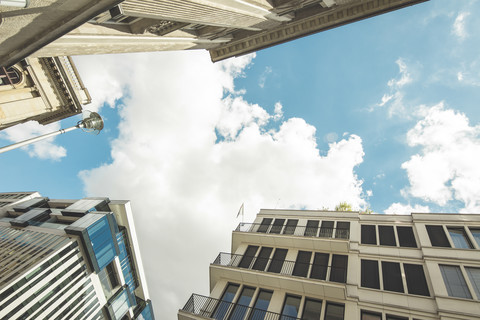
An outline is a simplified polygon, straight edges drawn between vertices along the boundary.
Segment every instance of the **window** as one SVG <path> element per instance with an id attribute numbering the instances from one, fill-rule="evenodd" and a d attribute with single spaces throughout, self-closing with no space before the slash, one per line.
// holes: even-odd
<path id="1" fill-rule="evenodd" d="M 302 318 L 302 320 L 316 320 L 320 319 L 321 312 L 322 306 L 322 302 L 323 301 L 306 298 L 305 301 L 303 313 Z"/>
<path id="2" fill-rule="evenodd" d="M 470 228 L 470 231 L 472 235 L 477 243 L 478 246 L 480 246 L 480 228 Z"/>
<path id="3" fill-rule="evenodd" d="M 312 252 L 303 251 L 299 251 L 297 257 L 292 275 L 297 276 L 306 277 L 309 269 Z"/>
<path id="4" fill-rule="evenodd" d="M 473 249 L 473 245 L 472 244 L 468 238 L 463 227 L 456 228 L 452 227 L 448 227 L 447 229 L 453 242 L 455 248 Z"/>
<path id="5" fill-rule="evenodd" d="M 396 242 L 395 237 L 394 230 L 393 226 L 379 226 L 379 233 L 380 245 L 396 246 Z"/>
<path id="6" fill-rule="evenodd" d="M 408 318 L 404 317 L 403 317 L 392 315 L 387 314 L 386 316 L 386 320 L 408 320 Z"/>
<path id="7" fill-rule="evenodd" d="M 21 73 L 15 68 L 13 67 L 8 68 L 0 67 L 0 86 L 3 85 L 7 85 L 11 84 L 12 85 L 20 83 L 22 79 Z"/>
<path id="8" fill-rule="evenodd" d="M 410 247 L 417 248 L 415 237 L 413 232 L 413 228 L 408 226 L 397 226 L 397 233 L 399 241 L 399 243 L 401 247 Z"/>
<path id="9" fill-rule="evenodd" d="M 298 220 L 296 219 L 288 219 L 283 234 L 294 234 L 296 227 L 298 223 Z"/>
<path id="10" fill-rule="evenodd" d="M 335 236 L 335 238 L 348 239 L 349 237 L 350 226 L 350 222 L 337 222 L 337 226 Z"/>
<path id="11" fill-rule="evenodd" d="M 252 268 L 252 269 L 257 270 L 264 271 L 267 264 L 269 260 L 270 255 L 273 250 L 273 248 L 269 247 L 262 247 L 258 256 Z"/>
<path id="12" fill-rule="evenodd" d="M 361 314 L 361 320 L 382 320 L 382 314 L 370 312 L 364 311 L 362 309 Z"/>
<path id="13" fill-rule="evenodd" d="M 364 244 L 372 244 L 376 245 L 376 234 L 375 225 L 361 225 L 361 243 Z"/>
<path id="14" fill-rule="evenodd" d="M 382 261 L 383 286 L 385 290 L 397 292 L 404 292 L 403 287 L 402 277 L 399 263 L 389 262 Z"/>
<path id="15" fill-rule="evenodd" d="M 284 223 L 285 223 L 285 219 L 275 219 L 275 220 L 272 227 L 270 231 L 270 233 L 273 233 L 280 234 Z"/>
<path id="16" fill-rule="evenodd" d="M 317 220 L 308 220 L 306 228 L 304 234 L 304 236 L 316 236 L 318 231 L 319 221 Z"/>
<path id="17" fill-rule="evenodd" d="M 473 288 L 477 296 L 477 299 L 480 299 L 480 268 L 466 267 L 465 268 Z"/>
<path id="18" fill-rule="evenodd" d="M 334 254 L 332 258 L 332 263 L 330 277 L 330 281 L 334 282 L 345 283 L 346 283 L 347 273 L 348 256 L 344 255 L 338 255 Z"/>
<path id="19" fill-rule="evenodd" d="M 450 244 L 447 237 L 446 236 L 444 230 L 442 226 L 435 226 L 427 225 L 426 227 L 432 246 L 443 247 L 450 247 Z"/>
<path id="20" fill-rule="evenodd" d="M 253 246 L 249 245 L 238 266 L 242 268 L 249 268 L 254 257 L 259 247 L 257 246 Z"/>
<path id="21" fill-rule="evenodd" d="M 262 233 L 266 233 L 273 219 L 271 218 L 263 218 L 263 219 L 257 231 Z"/>
<path id="22" fill-rule="evenodd" d="M 233 300 L 240 285 L 236 284 L 228 284 L 228 285 L 222 296 L 221 300 L 215 310 L 212 317 L 215 319 L 219 320 L 223 319 L 226 315 L 230 308 L 231 303 Z"/>
<path id="23" fill-rule="evenodd" d="M 280 273 L 282 269 L 285 259 L 288 250 L 286 249 L 280 249 L 276 248 L 272 260 L 268 269 L 268 272 Z"/>
<path id="24" fill-rule="evenodd" d="M 315 253 L 314 258 L 312 269 L 310 274 L 310 278 L 313 278 L 322 280 L 326 280 L 327 270 L 328 270 L 329 254 L 325 253 Z"/>
<path id="25" fill-rule="evenodd" d="M 273 292 L 261 289 L 259 293 L 256 301 L 254 306 L 254 310 L 252 310 L 249 320 L 257 320 L 264 319 L 268 308 L 271 297 Z"/>
<path id="26" fill-rule="evenodd" d="M 361 262 L 361 286 L 369 288 L 380 289 L 379 275 L 378 266 L 378 261 L 374 260 L 366 260 L 362 259 Z"/>
<path id="27" fill-rule="evenodd" d="M 281 320 L 292 320 L 297 319 L 299 309 L 300 305 L 301 297 L 296 296 L 286 295 L 281 315 Z"/>
<path id="28" fill-rule="evenodd" d="M 344 318 L 344 305 L 336 304 L 327 302 L 326 310 L 325 315 L 325 320 L 343 320 Z"/>
<path id="29" fill-rule="evenodd" d="M 243 289 L 240 297 L 236 303 L 234 308 L 231 314 L 230 319 L 243 319 L 246 314 L 248 310 L 248 306 L 249 306 L 255 291 L 255 288 L 248 287 L 244 287 Z"/>
<path id="30" fill-rule="evenodd" d="M 415 294 L 419 295 L 430 296 L 425 276 L 423 266 L 414 264 L 408 264 L 404 263 L 404 269 L 406 277 L 406 281 L 409 294 Z"/>
<path id="31" fill-rule="evenodd" d="M 335 221 L 322 221 L 319 237 L 327 238 L 331 238 L 333 234 L 334 222 Z"/>
<path id="32" fill-rule="evenodd" d="M 447 289 L 448 295 L 453 297 L 466 298 L 471 299 L 472 297 L 469 291 L 459 266 L 444 265 L 440 265 L 440 268 L 445 285 Z"/>

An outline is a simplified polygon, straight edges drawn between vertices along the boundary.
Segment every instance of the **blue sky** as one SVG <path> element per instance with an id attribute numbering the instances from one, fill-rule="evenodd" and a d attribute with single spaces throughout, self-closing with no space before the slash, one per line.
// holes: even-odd
<path id="1" fill-rule="evenodd" d="M 231 231 L 239 221 L 234 217 L 243 201 L 246 208 L 245 221 L 251 221 L 260 208 L 332 208 L 341 201 L 348 201 L 357 209 L 370 208 L 379 213 L 442 212 L 479 212 L 480 172 L 475 161 L 480 155 L 480 98 L 480 2 L 435 0 L 307 37 L 261 51 L 253 55 L 212 64 L 206 51 L 75 57 L 75 62 L 94 100 L 86 109 L 99 110 L 105 119 L 106 129 L 98 136 L 72 132 L 29 150 L 12 151 L 0 156 L 2 191 L 34 190 L 52 198 L 78 198 L 90 196 L 131 199 L 154 306 L 172 316 L 192 292 L 208 295 L 208 265 L 221 250 L 228 253 Z M 76 124 L 77 118 L 65 120 L 48 128 L 28 124 L 0 132 L 0 145 L 33 132 L 43 132 Z M 179 287 L 174 279 L 182 276 L 187 285 Z M 198 271 L 191 272 L 191 261 L 197 261 Z M 170 257 L 158 264 L 161 256 Z M 173 275 L 166 280 L 161 273 Z M 199 241 L 183 241 L 194 237 Z"/>

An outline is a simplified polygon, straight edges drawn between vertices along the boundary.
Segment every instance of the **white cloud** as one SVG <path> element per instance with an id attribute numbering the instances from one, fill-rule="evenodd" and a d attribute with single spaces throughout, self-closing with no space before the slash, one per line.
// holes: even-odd
<path id="1" fill-rule="evenodd" d="M 42 125 L 35 121 L 31 121 L 11 127 L 0 132 L 0 137 L 14 143 L 56 131 L 60 130 L 60 123 L 58 122 L 47 125 Z M 66 156 L 67 152 L 65 148 L 54 143 L 54 137 L 53 137 L 22 147 L 23 150 L 27 151 L 30 157 L 36 157 L 43 160 L 49 159 L 52 160 L 57 161 Z"/>
<path id="2" fill-rule="evenodd" d="M 408 175 L 410 186 L 403 191 L 403 195 L 408 195 L 443 206 L 451 200 L 461 201 L 465 206 L 462 212 L 468 211 L 472 212 L 480 210 L 480 200 L 478 196 L 480 189 L 480 172 L 477 164 L 474 160 L 480 158 L 480 125 L 471 126 L 467 117 L 463 114 L 450 109 L 446 109 L 443 102 L 429 108 L 421 107 L 419 112 L 424 118 L 418 121 L 414 128 L 407 133 L 407 141 L 410 146 L 421 146 L 421 152 L 412 156 L 409 160 L 402 164 Z"/>
<path id="3" fill-rule="evenodd" d="M 112 68 L 122 59 L 122 73 L 129 75 L 118 83 L 120 88 L 128 85 L 129 94 L 120 110 L 121 119 L 119 138 L 112 142 L 112 163 L 79 173 L 88 195 L 107 196 L 113 199 L 131 199 L 151 295 L 155 310 L 160 318 L 175 318 L 178 308 L 184 304 L 192 292 L 208 295 L 208 266 L 220 251 L 229 251 L 232 231 L 238 222 L 235 217 L 241 203 L 245 201 L 245 220 L 250 222 L 261 207 L 272 208 L 280 199 L 283 206 L 295 208 L 310 208 L 333 207 L 341 201 L 347 201 L 357 208 L 365 207 L 361 182 L 355 174 L 355 167 L 363 161 L 362 139 L 352 134 L 330 145 L 326 156 L 320 156 L 315 137 L 316 129 L 302 119 L 292 118 L 277 123 L 269 121 L 282 109 L 276 105 L 274 115 L 236 95 L 224 95 L 225 91 L 234 92 L 233 79 L 242 73 L 252 59 L 230 59 L 223 63 L 212 64 L 205 52 L 160 53 L 111 57 L 106 68 Z M 86 58 L 82 62 L 96 65 L 96 56 Z M 157 71 L 159 75 L 154 81 L 144 81 Z M 217 139 L 217 133 L 224 139 Z"/>
<path id="4" fill-rule="evenodd" d="M 390 207 L 385 210 L 384 211 L 385 214 L 395 214 L 408 215 L 415 212 L 416 213 L 429 213 L 430 211 L 429 207 L 427 206 L 422 206 L 417 204 L 412 207 L 410 204 L 405 205 L 400 203 L 393 203 Z"/>
<path id="5" fill-rule="evenodd" d="M 277 121 L 283 118 L 283 107 L 281 103 L 280 102 L 276 102 L 274 108 L 274 114 L 273 118 L 276 122 Z"/>
<path id="6" fill-rule="evenodd" d="M 272 73 L 272 68 L 270 66 L 266 66 L 264 71 L 262 73 L 259 78 L 258 83 L 260 87 L 260 88 L 264 88 L 268 75 Z"/>
<path id="7" fill-rule="evenodd" d="M 453 24 L 452 31 L 453 34 L 457 36 L 460 40 L 464 40 L 468 35 L 465 26 L 466 18 L 471 14 L 468 12 L 460 12 L 457 16 Z"/>

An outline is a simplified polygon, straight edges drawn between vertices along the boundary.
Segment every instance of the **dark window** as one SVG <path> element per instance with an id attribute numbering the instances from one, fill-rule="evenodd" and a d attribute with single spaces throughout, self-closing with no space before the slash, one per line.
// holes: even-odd
<path id="1" fill-rule="evenodd" d="M 230 319 L 243 319 L 246 314 L 248 310 L 249 305 L 252 299 L 255 289 L 253 288 L 248 287 L 244 287 L 241 294 L 240 298 L 237 301 L 233 310 L 231 314 Z"/>
<path id="2" fill-rule="evenodd" d="M 337 222 L 335 237 L 336 238 L 348 239 L 349 237 L 350 226 L 350 222 Z"/>
<path id="3" fill-rule="evenodd" d="M 213 318 L 216 319 L 224 319 L 225 315 L 226 315 L 230 308 L 231 302 L 232 302 L 239 287 L 239 285 L 235 284 L 228 284 L 228 285 L 222 296 L 221 300 L 217 306 L 216 309 L 213 314 Z"/>
<path id="4" fill-rule="evenodd" d="M 298 223 L 298 220 L 296 219 L 288 219 L 287 222 L 286 226 L 285 226 L 283 234 L 294 234 L 296 227 Z"/>
<path id="5" fill-rule="evenodd" d="M 288 250 L 286 249 L 280 249 L 276 248 L 272 260 L 268 269 L 268 272 L 280 273 L 282 269 L 285 259 Z"/>
<path id="6" fill-rule="evenodd" d="M 308 220 L 306 228 L 304 234 L 306 236 L 316 236 L 318 231 L 319 221 L 317 220 Z"/>
<path id="7" fill-rule="evenodd" d="M 274 248 L 268 247 L 262 247 L 258 256 L 252 268 L 252 269 L 257 270 L 264 271 L 267 264 L 269 260 L 270 255 L 273 249 Z"/>
<path id="8" fill-rule="evenodd" d="M 440 265 L 440 268 L 445 285 L 447 289 L 448 295 L 453 297 L 466 298 L 471 299 L 472 297 L 466 283 L 460 268 L 459 266 L 444 265 Z"/>
<path id="9" fill-rule="evenodd" d="M 249 245 L 247 248 L 247 249 L 238 266 L 242 268 L 249 268 L 254 257 L 259 247 L 257 246 L 253 246 Z"/>
<path id="10" fill-rule="evenodd" d="M 333 234 L 334 221 L 322 221 L 319 237 L 326 238 L 331 238 Z"/>
<path id="11" fill-rule="evenodd" d="M 364 244 L 372 244 L 376 245 L 377 244 L 376 239 L 376 234 L 375 225 L 361 225 L 361 243 Z"/>
<path id="12" fill-rule="evenodd" d="M 322 280 L 326 280 L 327 270 L 328 270 L 329 254 L 325 253 L 315 253 L 314 258 L 312 269 L 310 276 L 310 278 L 313 278 Z"/>
<path id="13" fill-rule="evenodd" d="M 361 320 L 382 320 L 382 314 L 378 313 L 363 311 L 362 309 L 361 316 Z"/>
<path id="14" fill-rule="evenodd" d="M 393 315 L 388 315 L 387 313 L 386 318 L 386 320 L 408 320 L 408 318 L 404 317 L 397 316 Z"/>
<path id="15" fill-rule="evenodd" d="M 20 83 L 22 78 L 21 74 L 16 68 L 12 67 L 8 68 L 0 67 L 0 85 L 7 85 L 11 84 L 12 85 Z"/>
<path id="16" fill-rule="evenodd" d="M 456 228 L 450 227 L 447 229 L 453 242 L 455 248 L 473 249 L 474 248 L 467 235 L 463 227 Z"/>
<path id="17" fill-rule="evenodd" d="M 478 228 L 470 228 L 470 231 L 472 235 L 477 243 L 478 246 L 480 246 L 480 229 Z"/>
<path id="18" fill-rule="evenodd" d="M 362 259 L 361 262 L 361 286 L 369 288 L 380 289 L 379 276 L 378 265 L 378 261 L 374 260 L 366 260 Z"/>
<path id="19" fill-rule="evenodd" d="M 417 246 L 415 238 L 412 227 L 406 226 L 397 226 L 397 233 L 399 241 L 400 246 L 403 247 L 412 247 L 416 248 Z"/>
<path id="20" fill-rule="evenodd" d="M 263 218 L 262 222 L 257 231 L 259 232 L 266 233 L 273 219 L 271 218 Z"/>
<path id="21" fill-rule="evenodd" d="M 344 318 L 344 305 L 336 304 L 328 302 L 327 302 L 325 314 L 325 320 L 343 320 Z"/>
<path id="22" fill-rule="evenodd" d="M 404 269 L 406 277 L 406 281 L 409 294 L 417 294 L 419 295 L 430 296 L 424 272 L 423 266 L 414 264 L 404 264 Z"/>
<path id="23" fill-rule="evenodd" d="M 299 251 L 297 257 L 295 264 L 295 266 L 292 275 L 297 276 L 306 277 L 309 269 L 311 256 L 312 252 L 303 251 Z"/>
<path id="24" fill-rule="evenodd" d="M 383 287 L 384 290 L 399 292 L 404 292 L 401 272 L 399 263 L 388 262 L 382 261 Z"/>
<path id="25" fill-rule="evenodd" d="M 379 233 L 380 245 L 395 246 L 396 246 L 396 243 L 393 226 L 378 226 L 379 228 Z"/>
<path id="26" fill-rule="evenodd" d="M 275 220 L 272 227 L 270 231 L 270 233 L 273 233 L 280 234 L 284 223 L 285 223 L 285 219 L 275 219 Z"/>
<path id="27" fill-rule="evenodd" d="M 258 296 L 254 306 L 254 310 L 252 310 L 252 311 L 249 318 L 251 320 L 257 320 L 264 319 L 267 312 L 267 311 L 271 297 L 273 292 L 261 289 Z"/>
<path id="28" fill-rule="evenodd" d="M 348 256 L 344 255 L 338 255 L 334 254 L 332 258 L 331 270 L 330 277 L 330 281 L 342 283 L 346 283 L 347 273 Z"/>
<path id="29" fill-rule="evenodd" d="M 301 297 L 286 295 L 281 315 L 281 320 L 293 320 L 297 319 L 298 313 L 300 306 Z"/>
<path id="30" fill-rule="evenodd" d="M 426 227 L 432 246 L 443 247 L 450 247 L 450 244 L 447 237 L 446 236 L 444 230 L 442 226 L 435 226 L 427 225 Z"/>
<path id="31" fill-rule="evenodd" d="M 306 298 L 305 301 L 303 313 L 301 320 L 319 320 L 320 318 L 322 305 L 322 301 L 320 300 L 316 300 L 308 298 Z"/>

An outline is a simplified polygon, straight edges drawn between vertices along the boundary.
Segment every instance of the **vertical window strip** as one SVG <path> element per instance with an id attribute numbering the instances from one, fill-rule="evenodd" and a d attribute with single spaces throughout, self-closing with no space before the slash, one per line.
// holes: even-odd
<path id="1" fill-rule="evenodd" d="M 469 267 L 465 267 L 465 269 L 469 278 L 471 284 L 474 290 L 478 300 L 480 300 L 480 268 Z"/>
<path id="2" fill-rule="evenodd" d="M 460 268 L 459 266 L 444 265 L 440 265 L 440 268 L 445 285 L 449 296 L 463 298 L 471 299 L 472 298 Z"/>

